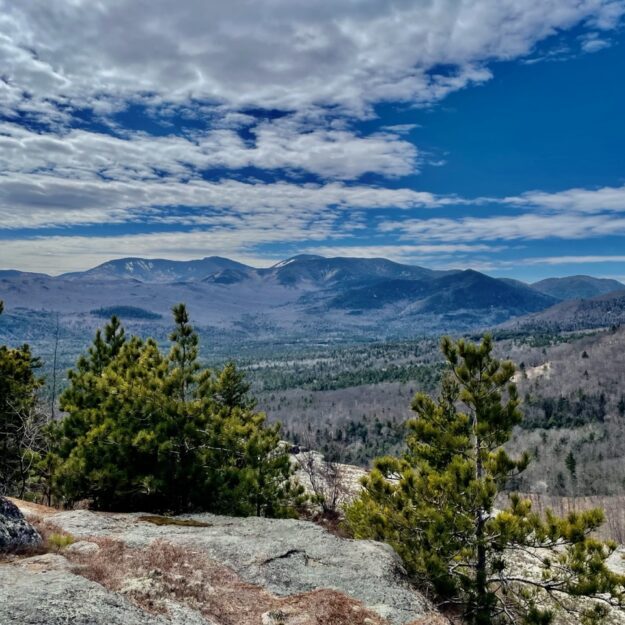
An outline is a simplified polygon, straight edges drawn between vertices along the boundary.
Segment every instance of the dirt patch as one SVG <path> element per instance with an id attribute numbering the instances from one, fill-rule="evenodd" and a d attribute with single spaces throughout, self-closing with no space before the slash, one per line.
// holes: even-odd
<path id="1" fill-rule="evenodd" d="M 15 504 L 26 517 L 34 516 L 43 517 L 50 516 L 59 512 L 59 510 L 55 508 L 15 498 L 7 497 L 8 500 Z"/>

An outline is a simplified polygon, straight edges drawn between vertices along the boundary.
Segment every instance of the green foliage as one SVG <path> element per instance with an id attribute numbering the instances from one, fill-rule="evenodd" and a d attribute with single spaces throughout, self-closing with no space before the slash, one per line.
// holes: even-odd
<path id="1" fill-rule="evenodd" d="M 62 533 L 53 533 L 48 535 L 46 539 L 47 546 L 51 549 L 49 550 L 59 551 L 74 543 L 75 541 L 71 535 Z"/>
<path id="2" fill-rule="evenodd" d="M 547 428 L 575 428 L 591 423 L 603 423 L 607 415 L 607 401 L 604 393 L 589 394 L 580 389 L 568 397 L 562 396 L 557 398 L 536 396 L 529 394 L 525 397 L 525 417 L 521 425 L 524 429 Z"/>
<path id="3" fill-rule="evenodd" d="M 246 410 L 253 410 L 256 405 L 255 399 L 249 395 L 250 385 L 246 380 L 244 373 L 240 372 L 232 362 L 228 362 L 213 380 L 211 378 L 210 395 L 214 403 L 220 408 L 227 408 L 231 410 L 235 408 L 240 408 Z"/>
<path id="4" fill-rule="evenodd" d="M 109 307 L 103 307 L 90 311 L 91 314 L 97 317 L 109 319 L 113 316 L 133 320 L 157 320 L 162 318 L 162 315 L 150 311 L 142 308 L 131 306 L 113 306 Z"/>
<path id="5" fill-rule="evenodd" d="M 245 515 L 252 514 L 276 516 L 289 515 L 300 492 L 291 479 L 292 470 L 286 450 L 280 445 L 279 426 L 267 427 L 264 414 L 255 412 L 243 377 L 232 364 L 217 373 L 202 368 L 198 361 L 198 337 L 190 324 L 186 308 L 180 304 L 174 308 L 174 327 L 169 354 L 163 355 L 155 342 L 134 337 L 127 339 L 117 319 L 113 318 L 102 334 L 98 331 L 88 354 L 80 358 L 76 369 L 69 374 L 70 385 L 61 398 L 61 408 L 69 414 L 60 424 L 55 451 L 58 461 L 55 477 L 56 493 L 68 503 L 81 499 L 91 500 L 100 509 L 181 511 L 195 509 Z"/>
<path id="6" fill-rule="evenodd" d="M 498 493 L 529 463 L 528 455 L 513 460 L 502 448 L 522 419 L 515 385 L 511 382 L 514 372 L 514 364 L 493 359 L 491 338 L 486 336 L 481 344 L 443 339 L 442 350 L 450 368 L 437 401 L 418 393 L 411 405 L 417 416 L 408 422 L 407 453 L 401 458 L 378 458 L 370 475 L 363 480 L 363 494 L 346 510 L 347 523 L 355 537 L 388 541 L 399 554 L 410 572 L 444 604 L 463 605 L 465 619 L 472 625 L 489 625 L 496 623 L 549 624 L 559 606 L 584 611 L 578 597 L 605 594 L 618 603 L 623 597 L 625 579 L 610 572 L 605 563 L 615 546 L 592 538 L 591 533 L 603 522 L 603 512 L 595 510 L 559 518 L 549 512 L 544 519 L 532 511 L 530 502 L 511 495 L 509 508 L 496 512 L 494 505 Z"/>
<path id="7" fill-rule="evenodd" d="M 35 442 L 37 434 L 33 425 L 39 420 L 38 401 L 38 393 L 43 381 L 36 376 L 36 372 L 40 365 L 39 360 L 33 356 L 28 345 L 24 345 L 18 348 L 10 348 L 1 344 L 0 349 L 0 494 L 10 494 L 22 496 L 26 489 L 30 465 L 31 444 Z M 0 315 L 4 304 L 0 301 Z"/>
<path id="8" fill-rule="evenodd" d="M 425 388 L 435 388 L 440 379 L 440 369 L 438 365 L 387 364 L 383 366 L 370 367 L 344 371 L 338 370 L 334 367 L 328 368 L 326 362 L 314 367 L 303 367 L 299 370 L 295 366 L 286 371 L 282 368 L 272 376 L 268 370 L 256 375 L 263 381 L 259 385 L 264 391 L 281 390 L 292 388 L 302 388 L 314 391 L 322 391 L 333 390 L 368 384 L 379 384 L 387 382 L 398 382 L 403 383 L 414 382 Z"/>

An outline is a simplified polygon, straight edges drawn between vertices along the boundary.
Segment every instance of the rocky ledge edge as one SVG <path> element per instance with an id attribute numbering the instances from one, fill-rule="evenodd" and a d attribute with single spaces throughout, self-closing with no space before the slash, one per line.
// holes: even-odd
<path id="1" fill-rule="evenodd" d="M 338 600 L 345 611 L 345 623 L 371 625 L 433 625 L 442 621 L 430 603 L 410 585 L 397 555 L 385 544 L 340 538 L 308 521 L 225 517 L 206 514 L 186 515 L 170 520 L 138 514 L 101 513 L 83 510 L 56 513 L 49 509 L 36 525 L 71 535 L 76 542 L 55 554 L 21 558 L 0 564 L 0 625 L 25 622 L 31 625 L 228 625 L 234 623 L 268 625 L 313 625 L 321 622 L 316 616 Z M 119 562 L 139 562 L 142 574 L 129 572 L 124 579 L 121 570 L 115 573 L 116 587 L 88 579 L 81 566 L 102 575 L 95 563 L 110 546 Z M 190 561 L 175 564 L 182 568 L 163 576 L 159 569 L 143 570 L 143 563 L 180 559 L 179 553 Z M 220 597 L 221 614 L 204 609 L 202 599 Z M 17 502 L 27 516 L 33 509 Z M 236 616 L 231 603 L 246 614 Z M 173 550 L 163 556 L 162 549 Z M 193 601 L 177 600 L 189 596 Z"/>

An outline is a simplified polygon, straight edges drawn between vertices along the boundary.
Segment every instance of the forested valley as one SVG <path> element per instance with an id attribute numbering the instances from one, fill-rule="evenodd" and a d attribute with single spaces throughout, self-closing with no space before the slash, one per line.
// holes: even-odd
<path id="1" fill-rule="evenodd" d="M 625 412 L 623 348 L 625 329 L 617 327 L 579 334 L 507 334 L 338 345 L 258 346 L 258 352 L 220 362 L 217 353 L 200 353 L 201 340 L 183 303 L 174 307 L 172 325 L 166 341 L 132 335 L 113 315 L 66 374 L 59 367 L 65 348 L 60 332 L 53 337 L 52 360 L 45 362 L 26 345 L 0 348 L 0 443 L 0 494 L 64 508 L 87 507 L 94 510 L 172 514 L 203 512 L 240 516 L 308 518 L 355 538 L 389 542 L 422 592 L 459 606 L 467 624 L 494 624 L 502 614 L 509 623 L 547 624 L 562 609 L 591 622 L 622 606 L 625 579 L 607 564 L 623 537 L 622 510 L 613 510 L 625 487 L 625 439 L 621 434 Z M 520 547 L 526 554 L 553 553 L 558 565 L 541 556 L 535 564 L 541 572 L 524 579 L 501 554 Z M 360 483 L 346 483 L 346 465 L 362 466 Z M 156 516 L 160 523 L 207 523 Z"/>

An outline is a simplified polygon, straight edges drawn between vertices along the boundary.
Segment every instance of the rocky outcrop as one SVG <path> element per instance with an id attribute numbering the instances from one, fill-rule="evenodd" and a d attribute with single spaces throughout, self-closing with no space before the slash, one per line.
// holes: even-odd
<path id="1" fill-rule="evenodd" d="M 23 515 L 16 505 L 4 498 L 0 497 L 0 553 L 21 551 L 38 547 L 42 542 L 42 538 L 34 527 L 26 521 Z"/>
<path id="2" fill-rule="evenodd" d="M 135 605 L 121 594 L 111 592 L 99 584 L 72 573 L 70 565 L 63 556 L 47 554 L 24 560 L 18 564 L 0 566 L 0 625 L 28 624 L 33 625 L 217 625 L 193 611 L 174 605 L 167 616 L 149 613 Z"/>
<path id="3" fill-rule="evenodd" d="M 121 541 L 129 547 L 146 549 L 159 539 L 200 554 L 230 569 L 244 582 L 256 585 L 278 597 L 290 597 L 322 589 L 336 591 L 352 599 L 393 625 L 404 625 L 425 617 L 433 610 L 430 604 L 411 587 L 402 569 L 400 561 L 389 546 L 368 541 L 353 541 L 336 537 L 315 524 L 305 521 L 223 517 L 204 514 L 185 517 L 194 521 L 196 525 L 156 524 L 153 518 L 130 514 L 108 514 L 85 511 L 73 511 L 51 515 L 47 520 L 79 540 L 97 537 Z M 79 579 L 72 587 L 86 589 L 94 597 L 92 588 Z M 49 578 L 60 585 L 59 572 Z"/>
<path id="4" fill-rule="evenodd" d="M 257 584 L 278 595 L 290 595 L 320 588 L 335 589 L 357 599 L 394 623 L 405 623 L 420 617 L 429 609 L 424 599 L 408 585 L 399 560 L 391 548 L 383 544 L 366 541 L 354 541 L 337 538 L 313 523 L 293 520 L 277 520 L 258 518 L 241 519 L 208 515 L 192 515 L 193 520 L 206 523 L 209 527 L 162 526 L 140 521 L 139 516 L 119 515 L 98 515 L 84 510 L 52 516 L 51 521 L 76 537 L 92 534 L 116 537 L 133 546 L 145 546 L 155 539 L 161 538 L 176 544 L 183 544 L 206 553 L 210 558 L 231 568 L 246 581 Z"/>

